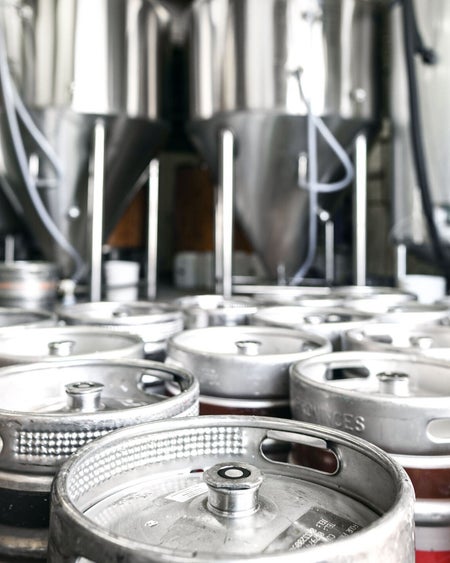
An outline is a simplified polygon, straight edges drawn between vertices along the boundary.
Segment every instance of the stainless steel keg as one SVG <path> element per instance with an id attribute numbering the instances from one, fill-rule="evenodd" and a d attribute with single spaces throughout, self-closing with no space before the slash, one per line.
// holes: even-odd
<path id="1" fill-rule="evenodd" d="M 93 359 L 97 358 L 108 359 L 133 358 L 139 359 L 144 357 L 144 343 L 140 337 L 126 332 L 113 331 L 103 327 L 81 326 L 58 326 L 56 327 L 16 328 L 9 328 L 5 330 L 0 330 L 0 366 L 7 366 L 13 364 L 21 364 L 45 361 L 57 361 L 63 358 L 81 359 Z"/>
<path id="2" fill-rule="evenodd" d="M 280 328 L 248 326 L 237 327 L 211 327 L 186 331 L 171 338 L 168 343 L 167 352 L 167 361 L 183 367 L 195 375 L 199 380 L 201 396 L 200 401 L 200 413 L 205 414 L 239 413 L 280 414 L 289 415 L 289 366 L 294 362 L 331 351 L 331 344 L 326 338 L 310 333 Z M 265 408 L 261 411 L 257 411 L 258 401 L 263 401 Z"/>
<path id="3" fill-rule="evenodd" d="M 243 297 L 227 299 L 220 295 L 197 295 L 193 296 L 186 296 L 179 298 L 174 301 L 174 305 L 183 310 L 185 329 L 202 328 L 210 326 L 232 326 L 249 324 L 249 319 L 257 310 L 256 304 L 253 300 Z"/>
<path id="4" fill-rule="evenodd" d="M 412 478 L 418 500 L 416 505 L 417 561 L 426 562 L 448 561 L 450 557 L 450 418 L 449 402 L 450 398 L 450 363 L 410 354 L 393 354 L 378 352 L 341 352 L 310 359 L 293 366 L 291 370 L 291 405 L 294 418 L 343 430 L 366 439 L 394 455 L 404 466 Z M 316 467 L 326 466 L 329 462 L 324 456 Z"/>
<path id="5" fill-rule="evenodd" d="M 388 308 L 387 311 L 379 315 L 378 319 L 380 322 L 395 323 L 400 323 L 410 328 L 416 326 L 427 324 L 438 323 L 450 318 L 450 311 L 447 305 L 441 304 L 427 304 L 414 301 L 409 301 Z"/>
<path id="6" fill-rule="evenodd" d="M 435 325 L 417 327 L 404 324 L 375 323 L 364 327 L 350 330 L 343 335 L 344 349 L 351 351 L 361 350 L 359 351 L 411 352 L 431 357 L 450 360 L 450 327 Z"/>
<path id="7" fill-rule="evenodd" d="M 296 305 L 300 299 L 310 300 L 319 299 L 326 300 L 333 299 L 333 306 L 336 306 L 336 302 L 341 305 L 343 299 L 339 297 L 333 298 L 329 287 L 310 287 L 286 286 L 266 287 L 262 286 L 261 291 L 253 293 L 253 299 L 258 303 L 265 306 L 288 305 Z"/>
<path id="8" fill-rule="evenodd" d="M 332 289 L 332 296 L 343 298 L 345 306 L 362 311 L 374 313 L 385 313 L 389 308 L 409 301 L 413 301 L 417 300 L 417 296 L 412 293 L 396 288 L 381 286 L 343 286 Z"/>
<path id="9" fill-rule="evenodd" d="M 99 302 L 81 303 L 59 309 L 58 314 L 59 318 L 69 325 L 90 325 L 107 327 L 112 330 L 127 331 L 141 337 L 145 344 L 145 351 L 147 359 L 164 359 L 167 338 L 183 330 L 183 319 L 182 312 L 177 308 L 165 303 L 157 303 L 141 301 L 129 303 L 121 302 Z"/>
<path id="10" fill-rule="evenodd" d="M 340 432 L 301 423 L 272 418 L 215 416 L 161 422 L 117 431 L 76 453 L 63 467 L 56 479 L 52 495 L 49 558 L 50 563 L 100 562 L 117 563 L 213 561 L 235 562 L 252 561 L 282 562 L 300 561 L 304 563 L 365 561 L 369 562 L 404 563 L 413 561 L 413 494 L 411 484 L 401 467 L 375 446 Z M 328 448 L 339 458 L 339 470 L 333 474 L 321 473 L 304 467 L 273 462 L 261 453 L 261 444 L 267 439 L 314 444 L 319 448 Z"/>
<path id="11" fill-rule="evenodd" d="M 296 329 L 306 330 L 324 336 L 330 340 L 333 346 L 334 351 L 339 351 L 342 347 L 342 336 L 345 331 L 352 329 L 361 328 L 374 319 L 373 315 L 365 313 L 342 308 L 319 309 L 313 308 L 307 308 L 299 306 L 279 306 L 260 309 L 252 318 L 251 322 L 256 325 L 275 326 Z"/>
<path id="12" fill-rule="evenodd" d="M 7 327 L 28 327 L 26 328 L 53 326 L 57 323 L 56 315 L 48 311 L 36 309 L 35 310 L 31 310 L 20 308 L 0 307 L 0 330 L 1 330 Z"/>
<path id="13" fill-rule="evenodd" d="M 51 262 L 29 261 L 16 261 L 0 263 L 0 305 L 8 307 L 17 307 L 37 309 L 47 309 L 52 310 L 56 304 L 59 278 L 57 265 Z"/>
<path id="14" fill-rule="evenodd" d="M 44 558 L 46 553 L 49 512 L 49 496 L 52 480 L 62 462 L 83 445 L 120 427 L 177 416 L 194 415 L 198 413 L 198 382 L 186 372 L 160 363 L 142 360 L 92 360 L 61 360 L 56 363 L 42 363 L 0 369 L 0 559 L 10 556 L 36 558 Z M 166 383 L 171 385 L 171 395 L 160 391 Z"/>

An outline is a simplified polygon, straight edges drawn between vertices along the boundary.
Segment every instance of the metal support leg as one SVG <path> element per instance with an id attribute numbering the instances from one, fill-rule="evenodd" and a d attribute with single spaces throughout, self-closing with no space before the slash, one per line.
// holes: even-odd
<path id="1" fill-rule="evenodd" d="M 226 298 L 230 297 L 232 293 L 232 269 L 233 247 L 233 207 L 234 185 L 234 137 L 232 132 L 228 130 L 221 130 L 219 137 L 219 181 L 216 190 L 215 225 L 215 283 L 216 293 L 221 294 Z"/>
<path id="2" fill-rule="evenodd" d="M 398 286 L 399 280 L 404 279 L 407 273 L 407 249 L 406 245 L 402 244 L 398 244 L 396 247 L 396 281 Z"/>
<path id="3" fill-rule="evenodd" d="M 14 235 L 7 235 L 5 236 L 4 247 L 4 259 L 5 263 L 10 263 L 14 261 L 15 253 L 15 239 Z"/>
<path id="4" fill-rule="evenodd" d="M 101 120 L 97 120 L 94 129 L 94 144 L 92 170 L 92 177 L 89 183 L 88 206 L 88 211 L 90 230 L 90 242 L 91 246 L 90 259 L 90 301 L 97 301 L 101 300 L 102 268 L 103 221 L 104 179 L 105 139 L 105 123 Z"/>
<path id="5" fill-rule="evenodd" d="M 334 221 L 330 219 L 325 222 L 325 276 L 327 284 L 333 284 L 335 279 L 335 258 L 334 235 Z"/>
<path id="6" fill-rule="evenodd" d="M 158 218 L 159 196 L 159 161 L 155 159 L 150 162 L 149 169 L 148 190 L 147 247 L 147 297 L 150 301 L 156 299 L 157 291 L 157 261 L 158 239 Z"/>
<path id="7" fill-rule="evenodd" d="M 367 139 L 365 135 L 361 134 L 356 138 L 355 145 L 355 172 L 354 195 L 354 273 L 356 285 L 366 285 L 367 249 Z"/>

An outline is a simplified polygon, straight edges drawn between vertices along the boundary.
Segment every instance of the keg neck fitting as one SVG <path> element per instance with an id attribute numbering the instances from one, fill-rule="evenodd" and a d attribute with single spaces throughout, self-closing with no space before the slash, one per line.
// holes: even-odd
<path id="1" fill-rule="evenodd" d="M 112 316 L 118 318 L 122 318 L 129 317 L 130 315 L 130 311 L 125 307 L 121 307 L 113 311 Z"/>
<path id="2" fill-rule="evenodd" d="M 260 341 L 252 340 L 244 340 L 235 342 L 236 347 L 239 355 L 255 356 L 259 354 L 261 343 Z"/>
<path id="3" fill-rule="evenodd" d="M 62 340 L 60 341 L 54 341 L 49 343 L 48 346 L 49 355 L 57 357 L 67 357 L 72 355 L 75 343 L 74 341 L 70 340 Z"/>
<path id="4" fill-rule="evenodd" d="M 102 408 L 101 395 L 104 385 L 103 384 L 87 381 L 85 382 L 77 382 L 66 385 L 66 391 L 68 398 L 68 406 L 70 410 L 84 412 L 94 412 L 99 410 Z"/>
<path id="5" fill-rule="evenodd" d="M 204 480 L 209 489 L 208 494 L 207 506 L 210 511 L 218 515 L 230 518 L 234 518 L 252 515 L 258 510 L 259 506 L 258 500 L 259 490 L 263 480 L 263 476 L 259 469 L 249 464 L 236 462 L 217 464 L 207 470 L 203 475 Z"/>
<path id="6" fill-rule="evenodd" d="M 422 350 L 428 350 L 432 347 L 433 343 L 433 338 L 430 336 L 414 336 L 410 337 L 410 342 L 413 347 Z"/>
<path id="7" fill-rule="evenodd" d="M 410 382 L 408 374 L 401 372 L 382 372 L 377 374 L 377 377 L 379 381 L 379 393 L 386 394 L 398 396 L 409 396 L 409 384 Z"/>

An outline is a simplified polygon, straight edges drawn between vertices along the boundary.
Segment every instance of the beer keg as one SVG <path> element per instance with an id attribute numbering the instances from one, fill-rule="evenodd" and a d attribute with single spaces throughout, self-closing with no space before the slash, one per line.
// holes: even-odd
<path id="1" fill-rule="evenodd" d="M 342 349 L 342 336 L 345 331 L 358 328 L 363 327 L 374 319 L 373 315 L 357 311 L 341 308 L 319 309 L 314 308 L 310 309 L 299 306 L 279 306 L 260 309 L 252 318 L 252 324 L 270 326 L 275 326 L 296 329 L 301 329 L 316 333 L 324 336 L 330 340 L 335 351 Z"/>
<path id="2" fill-rule="evenodd" d="M 8 367 L 0 369 L 0 557 L 2 561 L 8 557 L 45 558 L 46 554 L 49 514 L 49 495 L 53 478 L 62 463 L 81 446 L 120 427 L 176 416 L 187 416 L 198 414 L 198 382 L 185 371 L 166 366 L 158 362 L 126 359 L 120 360 L 60 360 L 56 363 L 42 363 Z M 172 387 L 171 394 L 152 391 L 157 380 Z"/>
<path id="3" fill-rule="evenodd" d="M 449 318 L 450 314 L 449 308 L 443 304 L 429 304 L 412 301 L 408 301 L 388 308 L 386 312 L 379 315 L 378 320 L 382 322 L 403 324 L 409 328 L 426 324 L 436 324 Z"/>
<path id="4" fill-rule="evenodd" d="M 145 344 L 145 352 L 147 359 L 162 360 L 165 356 L 166 342 L 169 337 L 183 330 L 183 321 L 182 312 L 177 308 L 165 303 L 148 302 L 142 301 L 126 303 L 105 301 L 102 302 L 78 303 L 74 305 L 62 308 L 58 312 L 58 317 L 68 325 L 90 325 L 107 327 L 112 330 L 126 331 L 141 337 Z"/>
<path id="5" fill-rule="evenodd" d="M 365 438 L 391 454 L 401 462 L 411 477 L 416 491 L 416 518 L 417 550 L 416 561 L 420 563 L 436 563 L 450 560 L 450 412 L 449 408 L 450 386 L 450 363 L 417 355 L 376 352 L 340 352 L 309 359 L 291 367 L 291 405 L 294 419 L 322 424 Z M 316 467 L 325 467 L 329 465 L 329 459 L 324 455 Z"/>
<path id="6" fill-rule="evenodd" d="M 290 416 L 289 407 L 289 366 L 296 361 L 331 351 L 331 344 L 325 337 L 305 332 L 273 327 L 238 326 L 236 327 L 211 327 L 185 331 L 171 338 L 168 343 L 166 361 L 185 368 L 198 378 L 200 386 L 200 414 L 243 414 L 278 415 Z"/>
<path id="7" fill-rule="evenodd" d="M 344 348 L 349 351 L 398 352 L 421 354 L 432 357 L 450 360 L 450 328 L 437 325 L 411 327 L 401 324 L 376 323 L 369 325 L 362 328 L 358 328 L 347 331 L 344 335 Z"/>
<path id="8" fill-rule="evenodd" d="M 56 304 L 59 281 L 58 267 L 55 263 L 40 261 L 13 261 L 9 262 L 0 263 L 0 305 L 7 307 L 15 307 L 52 310 Z"/>
<path id="9" fill-rule="evenodd" d="M 243 297 L 227 299 L 220 295 L 196 295 L 194 296 L 186 296 L 179 298 L 174 301 L 174 305 L 183 311 L 184 319 L 184 325 L 186 329 L 201 328 L 212 326 L 232 326 L 249 324 L 249 320 L 253 314 L 257 311 L 256 303 L 251 299 Z"/>
<path id="10" fill-rule="evenodd" d="M 24 328 L 52 326 L 56 325 L 57 321 L 56 316 L 52 313 L 44 310 L 36 309 L 28 309 L 8 307 L 0 307 L 0 330 L 1 330 L 7 327 L 20 327 Z"/>
<path id="11" fill-rule="evenodd" d="M 113 331 L 102 327 L 78 326 L 58 326 L 54 327 L 40 327 L 23 329 L 16 327 L 0 330 L 0 366 L 58 360 L 69 357 L 73 359 L 88 358 L 93 359 L 98 358 L 109 359 L 132 358 L 140 359 L 144 357 L 144 343 L 140 337 L 126 332 Z"/>
<path id="12" fill-rule="evenodd" d="M 372 313 L 384 313 L 391 307 L 407 302 L 418 300 L 415 294 L 396 288 L 381 286 L 340 286 L 333 289 L 331 295 L 343 299 L 345 306 L 362 311 Z"/>
<path id="13" fill-rule="evenodd" d="M 53 490 L 50 529 L 49 563 L 84 563 L 118 563 L 214 561 L 235 562 L 360 562 L 411 563 L 414 559 L 413 534 L 413 492 L 410 482 L 402 468 L 378 448 L 361 440 L 337 431 L 297 422 L 260 417 L 212 416 L 159 422 L 116 431 L 74 454 L 58 473 Z M 261 444 L 267 439 L 308 443 L 331 450 L 339 460 L 339 470 L 330 474 L 290 464 L 276 463 L 263 455 Z"/>

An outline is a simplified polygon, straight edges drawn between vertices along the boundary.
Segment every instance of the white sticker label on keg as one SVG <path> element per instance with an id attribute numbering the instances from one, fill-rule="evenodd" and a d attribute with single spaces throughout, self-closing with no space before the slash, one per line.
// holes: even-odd
<path id="1" fill-rule="evenodd" d="M 297 520 L 286 530 L 281 534 L 266 548 L 265 552 L 273 552 L 288 547 L 289 550 L 293 551 L 319 544 L 334 542 L 337 538 L 350 535 L 361 529 L 361 526 L 349 520 L 336 515 L 321 508 L 317 507 L 313 507 Z"/>
<path id="2" fill-rule="evenodd" d="M 207 492 L 208 488 L 205 482 L 201 482 L 194 485 L 188 487 L 179 491 L 172 493 L 164 498 L 168 500 L 179 502 L 186 502 L 198 496 Z"/>

